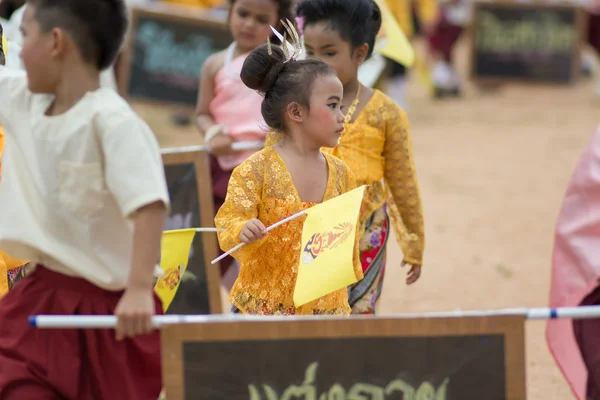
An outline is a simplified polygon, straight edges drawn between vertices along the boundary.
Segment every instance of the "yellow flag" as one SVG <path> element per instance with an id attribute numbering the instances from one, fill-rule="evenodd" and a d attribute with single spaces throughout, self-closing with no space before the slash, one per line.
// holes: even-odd
<path id="1" fill-rule="evenodd" d="M 157 281 L 155 285 L 155 291 L 162 301 L 164 311 L 166 311 L 171 303 L 179 287 L 182 278 L 187 268 L 190 250 L 196 231 L 195 229 L 184 229 L 180 230 L 173 230 L 163 232 L 161 247 L 161 260 L 160 265 L 164 273 Z"/>
<path id="2" fill-rule="evenodd" d="M 8 54 L 8 41 L 5 35 L 2 35 L 2 49 L 5 56 Z"/>
<path id="3" fill-rule="evenodd" d="M 411 67 L 415 60 L 415 51 L 393 15 L 387 6 L 386 0 L 375 0 L 381 11 L 382 19 L 382 25 L 383 37 L 376 42 L 375 50 L 384 56 L 397 62 L 407 67 Z"/>
<path id="4" fill-rule="evenodd" d="M 354 254 L 357 230 L 357 224 L 365 186 L 361 186 L 349 192 L 308 209 L 302 232 L 302 246 L 299 263 L 298 272 L 293 298 L 295 306 L 299 307 L 309 302 L 340 289 L 350 286 L 358 280 L 354 271 Z"/>

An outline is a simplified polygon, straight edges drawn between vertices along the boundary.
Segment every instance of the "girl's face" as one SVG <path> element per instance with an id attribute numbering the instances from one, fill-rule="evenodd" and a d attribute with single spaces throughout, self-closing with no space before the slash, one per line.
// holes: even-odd
<path id="1" fill-rule="evenodd" d="M 321 147 L 336 147 L 344 128 L 344 115 L 341 109 L 341 100 L 343 96 L 343 87 L 341 81 L 334 75 L 318 76 L 313 83 L 312 91 L 310 101 L 310 109 L 303 121 L 304 133 L 308 136 Z"/>
<path id="2" fill-rule="evenodd" d="M 278 24 L 279 6 L 274 0 L 236 0 L 232 7 L 230 14 L 230 28 L 233 36 L 239 47 L 247 51 L 252 50 L 265 42 L 267 38 L 272 36 L 272 32 L 269 25 L 276 27 Z"/>
<path id="3" fill-rule="evenodd" d="M 304 27 L 304 40 L 307 58 L 312 59 L 319 59 L 334 69 L 342 83 L 345 86 L 357 78 L 358 68 L 364 61 L 366 56 L 364 49 L 366 45 L 353 50 L 351 43 L 342 39 L 338 32 L 332 29 L 327 21 L 323 21 Z"/>

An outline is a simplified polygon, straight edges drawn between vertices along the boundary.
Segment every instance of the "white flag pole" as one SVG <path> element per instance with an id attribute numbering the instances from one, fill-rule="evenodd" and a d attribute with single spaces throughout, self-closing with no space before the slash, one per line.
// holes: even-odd
<path id="1" fill-rule="evenodd" d="M 300 216 L 307 214 L 307 210 L 303 210 L 280 221 L 266 228 L 265 232 L 267 232 Z M 234 252 L 238 250 L 246 244 L 242 242 L 231 249 L 222 255 L 211 261 L 211 264 L 215 264 L 227 256 Z"/>

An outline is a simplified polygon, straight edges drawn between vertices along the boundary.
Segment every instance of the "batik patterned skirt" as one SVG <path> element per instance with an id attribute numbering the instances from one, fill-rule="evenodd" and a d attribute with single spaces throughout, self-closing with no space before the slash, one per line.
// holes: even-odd
<path id="1" fill-rule="evenodd" d="M 389 231 L 389 219 L 385 205 L 373 213 L 366 223 L 365 232 L 361 238 L 359 246 L 361 263 L 363 268 L 364 278 L 349 288 L 349 303 L 352 309 L 352 314 L 375 314 L 376 307 L 381 294 L 384 279 L 386 263 L 386 250 Z"/>

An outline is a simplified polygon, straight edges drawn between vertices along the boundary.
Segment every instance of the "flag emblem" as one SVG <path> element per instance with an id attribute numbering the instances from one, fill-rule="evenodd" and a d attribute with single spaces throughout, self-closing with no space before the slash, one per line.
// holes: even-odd
<path id="1" fill-rule="evenodd" d="M 320 233 L 315 233 L 309 240 L 304 247 L 302 258 L 303 264 L 309 264 L 325 251 L 336 248 L 344 242 L 352 234 L 354 226 L 351 222 L 342 222 L 332 228 L 334 229 Z"/>

